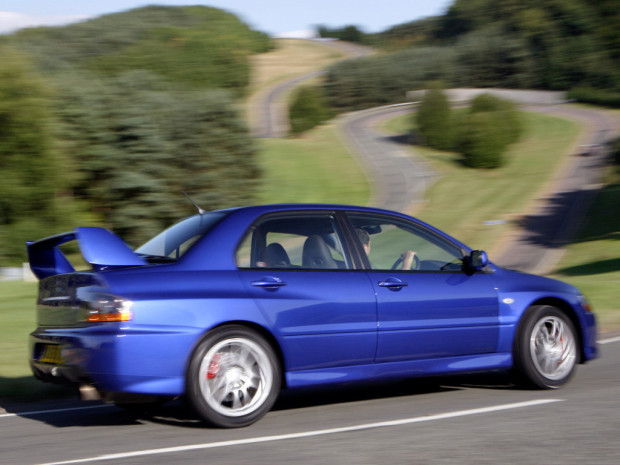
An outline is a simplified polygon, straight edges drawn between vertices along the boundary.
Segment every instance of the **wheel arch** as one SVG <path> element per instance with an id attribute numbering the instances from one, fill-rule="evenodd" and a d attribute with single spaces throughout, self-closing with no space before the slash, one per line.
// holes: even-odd
<path id="1" fill-rule="evenodd" d="M 243 320 L 232 320 L 230 321 L 223 322 L 206 330 L 197 340 L 190 354 L 193 354 L 196 349 L 208 334 L 223 327 L 230 326 L 241 326 L 252 330 L 260 335 L 271 347 L 275 352 L 281 373 L 281 384 L 280 389 L 286 389 L 286 379 L 284 371 L 285 364 L 284 361 L 284 356 L 280 345 L 272 333 L 263 326 L 254 322 Z M 189 356 L 186 365 L 186 374 L 191 360 L 191 356 Z"/>
<path id="2" fill-rule="evenodd" d="M 566 301 L 562 299 L 554 297 L 545 297 L 532 302 L 527 308 L 520 319 L 516 334 L 518 334 L 522 326 L 526 319 L 525 316 L 529 310 L 536 306 L 546 305 L 551 306 L 556 308 L 566 315 L 571 321 L 575 329 L 579 345 L 579 352 L 578 350 L 579 358 L 578 363 L 583 364 L 585 359 L 583 336 L 583 330 L 582 325 L 573 307 Z"/>

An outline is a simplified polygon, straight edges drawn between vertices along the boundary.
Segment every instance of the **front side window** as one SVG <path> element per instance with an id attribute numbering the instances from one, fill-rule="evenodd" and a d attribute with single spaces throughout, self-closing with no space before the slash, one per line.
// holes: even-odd
<path id="1" fill-rule="evenodd" d="M 463 256 L 460 248 L 434 233 L 407 221 L 386 216 L 350 213 L 349 217 L 355 229 L 356 235 L 362 246 L 373 270 L 400 270 L 407 271 L 411 270 L 434 271 L 458 271 L 462 270 Z"/>
<path id="2" fill-rule="evenodd" d="M 351 268 L 350 261 L 345 251 L 342 239 L 338 229 L 335 216 L 327 214 L 299 214 L 270 216 L 260 220 L 250 229 L 237 250 L 236 256 L 237 266 L 243 268 L 317 269 L 334 270 Z"/>

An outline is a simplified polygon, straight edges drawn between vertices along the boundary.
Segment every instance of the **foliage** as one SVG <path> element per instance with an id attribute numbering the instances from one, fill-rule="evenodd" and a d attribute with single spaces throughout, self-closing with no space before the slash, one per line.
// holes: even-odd
<path id="1" fill-rule="evenodd" d="M 456 150 L 462 154 L 466 165 L 475 168 L 484 168 L 489 169 L 502 167 L 506 162 L 505 154 L 509 145 L 518 141 L 523 132 L 523 126 L 518 111 L 513 103 L 493 96 L 489 94 L 482 94 L 473 100 L 467 113 L 459 119 L 457 126 L 459 130 L 455 146 Z"/>
<path id="2" fill-rule="evenodd" d="M 329 107 L 327 104 L 321 88 L 305 86 L 300 88 L 297 92 L 289 108 L 289 117 L 292 134 L 299 134 L 313 128 L 322 122 L 327 121 L 331 116 Z"/>
<path id="3" fill-rule="evenodd" d="M 397 51 L 409 48 L 413 46 L 420 46 L 427 45 L 431 42 L 437 28 L 440 17 L 429 17 L 397 25 L 379 33 L 367 35 L 364 41 L 369 44 L 387 50 Z"/>
<path id="4" fill-rule="evenodd" d="M 38 238 L 32 235 L 57 233 L 77 219 L 78 206 L 70 194 L 71 176 L 63 169 L 67 161 L 59 152 L 55 142 L 55 122 L 53 117 L 51 89 L 37 73 L 27 59 L 18 52 L 7 47 L 0 47 L 0 142 L 0 170 L 2 177 L 0 190 L 0 261 L 8 263 L 18 263 L 25 260 L 25 241 Z"/>
<path id="5" fill-rule="evenodd" d="M 107 75 L 117 75 L 129 70 L 142 69 L 156 73 L 171 81 L 195 87 L 207 87 L 228 88 L 241 95 L 249 83 L 249 58 L 251 54 L 267 51 L 271 48 L 271 41 L 265 34 L 252 30 L 232 14 L 218 9 L 198 6 L 181 7 L 150 6 L 121 13 L 108 15 L 60 28 L 39 28 L 20 31 L 10 39 L 18 46 L 30 52 L 36 57 L 41 69 L 51 72 L 69 68 L 78 67 Z"/>
<path id="6" fill-rule="evenodd" d="M 449 87 L 493 87 L 567 90 L 573 88 L 588 88 L 607 91 L 599 95 L 589 93 L 599 102 L 605 100 L 615 105 L 620 88 L 620 11 L 619 0 L 601 0 L 594 2 L 583 0 L 551 0 L 544 2 L 530 0 L 498 2 L 494 0 L 456 0 L 444 15 L 403 24 L 367 38 L 374 44 L 392 52 L 358 60 L 355 64 L 343 63 L 333 66 L 329 71 L 325 85 L 330 104 L 339 109 L 349 110 L 402 101 L 406 91 L 422 88 L 428 80 L 441 80 Z"/>
<path id="7" fill-rule="evenodd" d="M 416 125 L 425 145 L 440 150 L 449 150 L 453 148 L 452 120 L 450 104 L 444 92 L 436 88 L 427 91 L 415 115 Z"/>
<path id="8" fill-rule="evenodd" d="M 577 87 L 569 91 L 567 95 L 569 99 L 572 99 L 582 103 L 586 103 L 613 108 L 620 108 L 620 91 L 613 91 L 596 89 L 589 87 Z"/>
<path id="9" fill-rule="evenodd" d="M 524 130 L 520 115 L 516 105 L 514 102 L 496 97 L 488 93 L 483 93 L 474 98 L 470 103 L 470 113 L 475 113 L 492 112 L 495 119 L 495 123 L 501 130 L 506 145 L 517 142 L 522 135 Z"/>
<path id="10" fill-rule="evenodd" d="M 466 165 L 473 168 L 485 168 L 487 169 L 498 168 L 504 165 L 505 161 L 504 153 L 506 148 L 503 131 L 495 125 L 494 115 L 489 112 L 482 112 L 478 113 L 470 113 L 459 125 L 460 131 L 457 145 L 457 149 L 463 156 Z"/>
<path id="11" fill-rule="evenodd" d="M 186 190 L 203 208 L 220 208 L 253 201 L 258 174 L 254 145 L 244 124 L 240 122 L 234 98 L 244 93 L 249 81 L 249 55 L 270 48 L 268 36 L 252 30 L 229 12 L 203 7 L 147 7 L 63 27 L 27 29 L 0 39 L 5 46 L 0 53 L 0 166 L 4 179 L 0 186 L 0 259 L 3 265 L 25 260 L 24 242 L 73 228 L 79 224 L 102 224 L 112 228 L 134 246 L 193 210 L 181 193 Z"/>
<path id="12" fill-rule="evenodd" d="M 329 104 L 339 111 L 349 111 L 404 101 L 408 91 L 418 88 L 422 88 L 430 81 L 441 81 L 452 84 L 456 79 L 456 68 L 454 51 L 446 47 L 420 47 L 388 55 L 381 55 L 377 57 L 367 57 L 344 61 L 334 65 L 329 68 L 323 85 Z"/>
<path id="13" fill-rule="evenodd" d="M 58 115 L 62 123 L 63 139 L 67 141 L 65 149 L 78 160 L 79 181 L 74 186 L 76 195 L 88 201 L 104 221 L 132 245 L 137 245 L 191 210 L 181 192 L 186 191 L 205 209 L 238 205 L 251 201 L 258 172 L 255 164 L 253 144 L 227 96 L 220 91 L 178 91 L 153 74 L 143 71 L 134 71 L 122 74 L 113 80 L 79 77 L 80 86 L 73 85 L 69 77 L 62 78 L 62 98 L 67 104 Z"/>
<path id="14" fill-rule="evenodd" d="M 322 25 L 317 27 L 317 31 L 320 37 L 325 38 L 339 39 L 340 40 L 357 43 L 367 43 L 366 36 L 356 25 L 350 25 L 339 28 L 332 29 Z"/>

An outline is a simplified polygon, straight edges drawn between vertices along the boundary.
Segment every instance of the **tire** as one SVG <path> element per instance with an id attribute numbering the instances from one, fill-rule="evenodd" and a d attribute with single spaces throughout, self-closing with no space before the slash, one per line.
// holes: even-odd
<path id="1" fill-rule="evenodd" d="M 559 388 L 566 384 L 574 374 L 578 360 L 578 341 L 573 323 L 565 313 L 554 307 L 546 305 L 532 306 L 526 313 L 518 331 L 515 341 L 514 355 L 516 379 L 518 383 L 526 386 L 547 389 Z"/>
<path id="2" fill-rule="evenodd" d="M 256 422 L 271 409 L 279 393 L 281 382 L 281 374 L 278 361 L 271 345 L 249 328 L 233 325 L 219 328 L 208 334 L 197 347 L 190 362 L 187 374 L 187 396 L 190 404 L 203 419 L 211 425 L 226 428 L 244 427 Z"/>

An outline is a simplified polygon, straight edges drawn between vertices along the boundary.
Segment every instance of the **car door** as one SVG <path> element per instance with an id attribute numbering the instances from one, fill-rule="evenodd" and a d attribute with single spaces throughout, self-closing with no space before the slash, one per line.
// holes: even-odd
<path id="1" fill-rule="evenodd" d="M 355 266 L 346 248 L 335 212 L 291 212 L 267 216 L 260 219 L 250 228 L 237 251 L 237 262 L 242 281 L 277 332 L 277 336 L 283 345 L 286 371 L 373 363 L 375 357 L 377 337 L 377 311 L 373 288 L 364 271 Z"/>
<path id="2" fill-rule="evenodd" d="M 459 246 L 431 229 L 400 217 L 365 213 L 349 213 L 349 217 L 368 259 L 368 275 L 375 291 L 378 305 L 378 342 L 376 362 L 428 359 L 490 353 L 496 351 L 499 333 L 498 298 L 490 275 L 486 272 L 466 273 L 462 265 L 463 252 Z M 362 244 L 368 238 L 369 245 Z"/>

